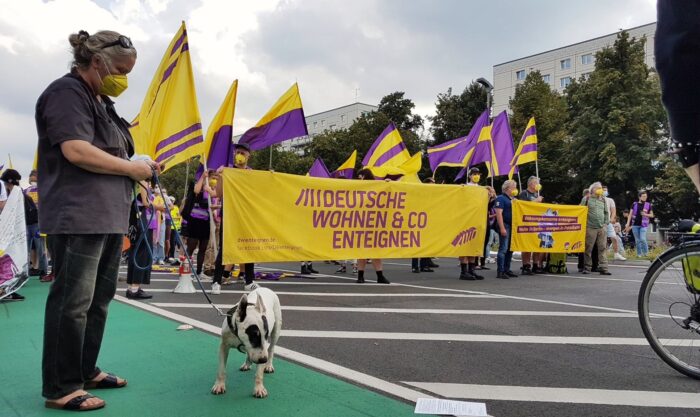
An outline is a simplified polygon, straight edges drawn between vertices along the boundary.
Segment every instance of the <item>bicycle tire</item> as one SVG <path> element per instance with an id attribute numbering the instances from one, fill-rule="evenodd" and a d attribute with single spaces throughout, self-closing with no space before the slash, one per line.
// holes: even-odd
<path id="1" fill-rule="evenodd" d="M 648 270 L 641 285 L 638 297 L 638 315 L 643 332 L 652 349 L 664 362 L 680 373 L 695 379 L 700 379 L 700 333 L 696 330 L 682 328 L 676 320 L 674 305 L 680 305 L 679 311 L 684 311 L 686 305 L 697 305 L 700 297 L 700 292 L 694 291 L 686 285 L 681 261 L 695 255 L 700 258 L 700 242 L 694 241 L 671 248 L 659 256 Z M 656 323 L 666 320 L 663 324 L 668 324 L 672 321 L 678 326 L 673 330 L 673 325 L 664 326 L 664 333 L 686 334 L 690 339 L 687 349 L 692 359 L 693 351 L 697 350 L 697 358 L 690 364 L 686 358 L 680 358 L 679 352 L 685 342 L 681 338 L 675 352 L 671 350 L 672 344 L 678 342 L 674 339 L 666 339 L 662 338 L 659 330 L 660 326 L 652 324 L 652 313 L 655 319 L 659 319 Z M 656 284 L 659 288 L 663 284 L 669 284 L 667 292 L 674 292 L 680 301 L 675 301 L 670 297 L 661 297 L 664 301 L 658 302 L 662 308 L 664 303 L 668 304 L 669 311 L 665 313 L 669 317 L 664 317 L 663 309 L 658 305 L 655 298 L 653 308 L 659 312 L 651 312 L 650 300 Z M 659 282 L 661 276 L 667 281 Z"/>

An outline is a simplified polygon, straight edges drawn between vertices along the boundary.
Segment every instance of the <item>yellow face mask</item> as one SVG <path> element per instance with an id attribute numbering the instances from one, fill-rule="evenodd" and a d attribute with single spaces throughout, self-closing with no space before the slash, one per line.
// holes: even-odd
<path id="1" fill-rule="evenodd" d="M 535 187 L 536 191 L 540 191 L 542 188 L 541 184 L 537 184 Z"/>
<path id="2" fill-rule="evenodd" d="M 481 177 L 479 176 L 481 175 L 474 175 L 470 178 L 472 178 L 472 182 L 474 183 L 478 183 L 479 182 Z"/>
<path id="3" fill-rule="evenodd" d="M 247 161 L 247 159 L 244 155 L 240 154 L 236 154 L 238 155 L 235 155 L 235 161 L 236 165 L 245 165 Z"/>
<path id="4" fill-rule="evenodd" d="M 603 194 L 603 190 L 604 189 L 600 188 L 596 190 L 595 193 L 596 196 L 602 196 Z"/>
<path id="5" fill-rule="evenodd" d="M 126 75 L 113 75 L 108 71 L 108 75 L 103 78 L 101 78 L 102 86 L 100 87 L 99 94 L 113 97 L 117 97 L 125 91 L 128 87 L 128 80 Z M 99 77 L 99 71 L 96 70 Z"/>
<path id="6" fill-rule="evenodd" d="M 513 196 L 517 196 L 519 193 L 517 189 L 517 188 L 511 190 L 511 195 Z"/>
<path id="7" fill-rule="evenodd" d="M 215 188 L 217 184 L 217 180 L 215 179 L 210 179 L 209 182 L 209 186 L 213 188 L 214 186 Z"/>

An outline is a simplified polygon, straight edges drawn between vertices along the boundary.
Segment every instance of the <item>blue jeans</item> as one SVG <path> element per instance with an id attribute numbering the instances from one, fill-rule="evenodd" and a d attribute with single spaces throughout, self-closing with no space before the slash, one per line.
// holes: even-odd
<path id="1" fill-rule="evenodd" d="M 42 395 L 48 399 L 56 399 L 83 388 L 84 382 L 96 376 L 100 371 L 96 364 L 102 341 L 109 304 L 116 291 L 123 237 L 121 234 L 93 234 L 89 235 L 48 235 L 48 244 L 53 258 L 55 279 L 50 288 L 46 303 L 44 326 L 43 360 L 42 364 L 43 384 Z"/>
<path id="2" fill-rule="evenodd" d="M 632 226 L 632 230 L 635 240 L 637 256 L 648 256 L 648 246 L 646 234 L 647 234 L 647 227 L 637 226 Z"/>
<path id="3" fill-rule="evenodd" d="M 44 275 L 48 273 L 48 266 L 47 259 L 44 247 L 44 239 L 39 234 L 39 226 L 37 222 L 36 224 L 28 225 L 26 227 L 29 261 L 29 265 L 31 265 L 31 251 L 33 247 L 36 250 L 39 270 L 43 271 Z"/>
<path id="4" fill-rule="evenodd" d="M 506 233 L 505 237 L 499 234 L 499 247 L 497 257 L 497 266 L 498 272 L 504 273 L 510 271 L 511 265 L 512 251 L 509 250 L 510 245 L 511 229 L 511 225 L 505 225 Z"/>

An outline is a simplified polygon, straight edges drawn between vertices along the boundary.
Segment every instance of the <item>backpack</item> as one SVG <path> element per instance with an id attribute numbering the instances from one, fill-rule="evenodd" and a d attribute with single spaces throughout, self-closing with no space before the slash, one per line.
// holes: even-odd
<path id="1" fill-rule="evenodd" d="M 549 273 L 558 274 L 564 274 L 568 273 L 566 262 L 566 253 L 550 253 L 549 255 L 547 264 L 545 268 Z"/>
<path id="2" fill-rule="evenodd" d="M 24 199 L 25 221 L 26 225 L 32 225 L 38 223 L 38 210 L 36 205 L 30 197 L 23 193 Z"/>

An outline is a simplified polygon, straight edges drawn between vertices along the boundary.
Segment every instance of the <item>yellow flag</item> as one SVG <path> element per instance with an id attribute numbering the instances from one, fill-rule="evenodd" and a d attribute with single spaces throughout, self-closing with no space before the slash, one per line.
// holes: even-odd
<path id="1" fill-rule="evenodd" d="M 184 21 L 168 47 L 146 94 L 141 108 L 130 129 L 135 143 L 136 153 L 150 156 L 153 160 L 165 164 L 164 170 L 203 153 L 203 141 L 201 120 L 197 102 L 186 27 Z"/>

